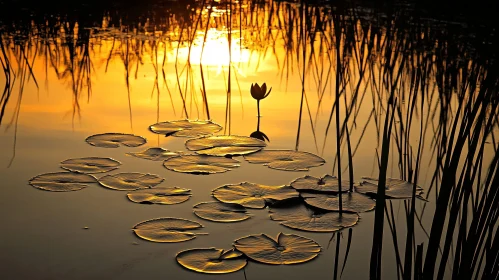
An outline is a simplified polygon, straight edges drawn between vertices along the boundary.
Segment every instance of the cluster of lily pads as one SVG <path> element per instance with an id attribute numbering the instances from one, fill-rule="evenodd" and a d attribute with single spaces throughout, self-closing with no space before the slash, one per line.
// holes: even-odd
<path id="1" fill-rule="evenodd" d="M 340 191 L 338 178 L 328 175 L 318 178 L 306 175 L 286 185 L 272 186 L 248 182 L 221 186 L 211 191 L 215 200 L 194 205 L 193 214 L 202 219 L 217 222 L 240 222 L 251 218 L 247 209 L 268 209 L 271 219 L 286 227 L 298 230 L 314 232 L 333 232 L 358 223 L 359 213 L 374 210 L 377 187 L 377 179 L 368 178 L 352 187 L 348 181 L 342 182 Z M 148 128 L 153 132 L 167 136 L 190 137 L 184 144 L 189 152 L 173 152 L 156 146 L 140 152 L 126 154 L 139 158 L 156 161 L 163 161 L 164 168 L 177 172 L 197 174 L 209 174 L 226 172 L 238 167 L 240 162 L 232 157 L 241 156 L 250 163 L 264 164 L 273 169 L 289 171 L 304 171 L 325 163 L 324 159 L 311 153 L 288 150 L 267 150 L 265 142 L 250 137 L 240 136 L 212 135 L 222 129 L 218 124 L 208 121 L 179 120 L 157 123 Z M 128 191 L 127 196 L 131 202 L 149 204 L 175 204 L 187 201 L 191 195 L 191 190 L 178 187 L 157 187 L 164 179 L 157 175 L 130 172 L 105 175 L 98 178 L 94 175 L 115 170 L 122 164 L 112 158 L 87 157 L 63 160 L 60 167 L 68 171 L 42 174 L 34 177 L 28 182 L 34 187 L 49 191 L 75 191 L 83 189 L 94 182 L 113 190 Z M 290 264 L 306 262 L 319 255 L 321 248 L 315 241 L 298 235 L 280 233 L 275 239 L 264 234 L 252 235 L 235 240 L 232 249 L 226 250 L 213 248 L 191 249 L 177 253 L 177 262 L 185 268 L 204 273 L 229 273 L 243 268 L 247 263 L 247 259 L 269 264 Z M 164 217 L 144 221 L 134 226 L 133 231 L 140 238 L 155 242 L 181 242 L 195 239 L 203 225 L 195 221 L 171 217 Z M 86 142 L 93 146 L 106 148 L 137 147 L 146 143 L 146 139 L 138 135 L 115 133 L 105 133 L 87 137 Z M 385 194 L 387 198 L 410 198 L 412 194 L 412 184 L 401 180 L 388 179 Z M 417 188 L 418 196 L 423 189 Z M 340 195 L 342 202 L 340 213 Z"/>

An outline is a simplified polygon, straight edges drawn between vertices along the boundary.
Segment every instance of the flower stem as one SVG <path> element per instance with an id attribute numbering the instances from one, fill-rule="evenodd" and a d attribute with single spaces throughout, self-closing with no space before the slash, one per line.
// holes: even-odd
<path id="1" fill-rule="evenodd" d="M 260 100 L 257 100 L 257 103 L 258 117 L 262 116 L 260 114 Z"/>

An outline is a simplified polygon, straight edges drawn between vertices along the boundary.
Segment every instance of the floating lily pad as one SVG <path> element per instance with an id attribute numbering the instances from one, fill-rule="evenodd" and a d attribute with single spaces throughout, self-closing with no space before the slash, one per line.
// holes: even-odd
<path id="1" fill-rule="evenodd" d="M 153 132 L 159 134 L 163 134 L 167 136 L 186 137 L 196 137 L 208 135 L 215 133 L 221 130 L 222 128 L 221 126 L 210 121 L 188 120 L 178 120 L 174 121 L 169 121 L 157 123 L 150 126 L 149 129 Z"/>
<path id="2" fill-rule="evenodd" d="M 92 157 L 86 157 L 84 158 L 78 158 L 68 159 L 61 162 L 61 167 L 64 169 L 75 172 L 88 173 L 102 173 L 114 170 L 118 168 L 122 164 L 115 160 L 110 158 Z"/>
<path id="3" fill-rule="evenodd" d="M 325 176 L 321 178 L 317 178 L 312 176 L 307 175 L 297 179 L 290 183 L 290 186 L 294 188 L 299 191 L 307 191 L 328 192 L 332 192 L 337 193 L 338 191 L 339 180 L 335 177 L 329 175 L 325 175 Z M 343 193 L 349 190 L 349 181 L 342 181 L 341 189 Z"/>
<path id="4" fill-rule="evenodd" d="M 281 201 L 286 199 L 295 198 L 299 196 L 298 192 L 289 186 L 271 186 L 246 182 L 244 182 L 239 184 L 222 186 L 213 190 L 213 196 L 218 200 L 225 203 L 235 203 L 250 208 L 264 208 L 268 203 L 272 203 L 276 201 Z"/>
<path id="5" fill-rule="evenodd" d="M 179 264 L 184 267 L 197 272 L 213 274 L 221 274 L 235 272 L 245 267 L 247 263 L 246 257 L 241 253 L 233 249 L 225 252 L 223 249 L 209 248 L 201 248 L 199 249 L 190 249 L 178 253 L 176 259 Z"/>
<path id="6" fill-rule="evenodd" d="M 265 142 L 254 138 L 243 136 L 212 136 L 201 138 L 188 140 L 185 144 L 188 149 L 197 153 L 202 154 L 218 156 L 243 155 L 253 153 L 260 150 L 266 146 Z"/>
<path id="7" fill-rule="evenodd" d="M 137 173 L 118 173 L 104 176 L 99 179 L 99 183 L 103 186 L 111 189 L 118 190 L 129 191 L 141 189 L 146 189 L 151 188 L 161 183 L 164 179 L 156 175 L 151 174 Z"/>
<path id="8" fill-rule="evenodd" d="M 231 170 L 232 168 L 239 167 L 239 161 L 230 158 L 210 156 L 204 155 L 183 155 L 168 159 L 163 163 L 164 167 L 170 170 L 184 173 L 205 174 L 222 173 Z"/>
<path id="9" fill-rule="evenodd" d="M 321 247 L 314 241 L 305 237 L 293 234 L 288 234 L 280 233 L 276 240 L 264 234 L 252 235 L 238 239 L 234 243 L 235 248 L 243 253 L 247 256 L 247 257 L 256 261 L 268 264 L 295 264 L 309 261 L 317 257 L 321 250 Z"/>
<path id="10" fill-rule="evenodd" d="M 203 219 L 219 222 L 236 222 L 245 220 L 250 218 L 246 210 L 246 208 L 238 204 L 229 203 L 213 202 L 203 202 L 194 206 L 193 209 L 194 214 Z"/>
<path id="11" fill-rule="evenodd" d="M 275 206 L 270 209 L 271 214 L 270 216 L 273 221 L 280 221 L 280 224 L 290 228 L 314 232 L 333 232 L 343 228 L 352 226 L 356 224 L 358 220 L 358 214 L 344 213 L 333 212 L 317 211 L 308 207 L 302 203 L 294 203 L 290 205 Z"/>
<path id="12" fill-rule="evenodd" d="M 122 145 L 128 147 L 137 147 L 142 145 L 146 143 L 146 139 L 140 136 L 135 135 L 131 134 L 115 133 L 105 133 L 103 134 L 97 134 L 86 138 L 86 142 L 93 146 L 107 148 L 116 148 Z"/>
<path id="13" fill-rule="evenodd" d="M 154 148 L 149 148 L 146 150 L 139 152 L 135 152 L 127 153 L 127 155 L 133 156 L 139 158 L 156 161 L 163 161 L 179 155 L 180 154 L 158 147 L 152 147 Z"/>
<path id="14" fill-rule="evenodd" d="M 353 192 L 353 193 L 347 192 L 349 193 L 342 193 L 342 207 L 343 211 L 359 213 L 362 212 L 366 212 L 375 209 L 375 201 L 366 196 L 362 194 Z M 301 195 L 305 200 L 306 204 L 322 209 L 332 211 L 339 211 L 339 196 L 330 194 L 320 193 L 301 193 Z"/>
<path id="15" fill-rule="evenodd" d="M 90 175 L 80 173 L 66 172 L 57 172 L 55 173 L 47 173 L 35 176 L 29 180 L 29 184 L 36 188 L 43 190 L 56 192 L 60 192 L 77 191 L 86 188 L 91 183 L 96 183 L 96 178 Z"/>
<path id="16" fill-rule="evenodd" d="M 394 198 L 407 199 L 412 197 L 413 183 L 408 182 L 400 179 L 387 178 L 386 181 L 385 196 L 389 198 Z M 359 184 L 355 186 L 356 191 L 369 195 L 375 196 L 377 194 L 378 184 L 378 180 L 376 179 L 366 177 L 364 181 Z M 420 196 L 423 192 L 423 188 L 417 185 L 416 190 L 416 196 Z"/>
<path id="17" fill-rule="evenodd" d="M 131 192 L 127 194 L 128 199 L 132 201 L 137 203 L 150 204 L 166 204 L 164 205 L 178 204 L 186 201 L 190 198 L 191 194 L 191 190 L 177 187 L 165 187 L 161 188 L 157 188 L 145 189 L 141 189 Z"/>
<path id="18" fill-rule="evenodd" d="M 196 233 L 192 232 L 203 227 L 202 225 L 196 222 L 185 219 L 168 217 L 166 218 L 160 218 L 148 220 L 135 225 L 133 228 L 134 233 L 139 237 L 146 240 L 154 242 L 164 242 L 169 243 L 187 241 L 196 238 Z"/>
<path id="19" fill-rule="evenodd" d="M 263 150 L 249 155 L 245 155 L 244 158 L 251 163 L 263 164 L 271 168 L 280 170 L 293 171 L 307 171 L 311 167 L 321 166 L 325 163 L 324 159 L 316 155 L 306 152 L 297 151 L 289 150 Z"/>

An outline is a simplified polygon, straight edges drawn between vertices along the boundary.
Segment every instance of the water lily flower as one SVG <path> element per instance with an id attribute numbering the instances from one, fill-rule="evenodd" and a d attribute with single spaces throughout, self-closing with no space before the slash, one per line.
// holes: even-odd
<path id="1" fill-rule="evenodd" d="M 270 93 L 272 89 L 271 87 L 267 93 L 267 88 L 266 83 L 263 83 L 261 87 L 257 83 L 251 85 L 251 91 L 250 91 L 253 98 L 257 100 L 258 117 L 260 117 L 260 100 L 261 100 L 267 97 Z"/>
<path id="2" fill-rule="evenodd" d="M 263 83 L 261 87 L 256 83 L 251 85 L 251 95 L 252 95 L 254 99 L 259 100 L 266 98 L 270 93 L 272 89 L 272 87 L 267 93 L 266 90 L 267 88 L 266 83 Z"/>

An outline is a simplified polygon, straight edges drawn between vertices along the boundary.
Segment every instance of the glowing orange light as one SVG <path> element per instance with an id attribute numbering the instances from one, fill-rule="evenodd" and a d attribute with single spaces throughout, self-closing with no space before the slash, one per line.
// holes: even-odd
<path id="1" fill-rule="evenodd" d="M 203 47 L 204 36 L 204 32 L 199 32 L 196 37 L 191 47 L 186 46 L 179 49 L 179 56 L 182 57 L 188 58 L 191 64 L 202 64 L 205 66 L 229 66 L 230 62 L 235 63 L 248 62 L 250 58 L 250 51 L 241 45 L 241 39 L 233 33 L 232 35 L 230 48 L 231 52 L 229 53 L 228 31 L 224 30 L 218 30 L 213 28 L 208 30 L 206 37 L 206 41 Z"/>

